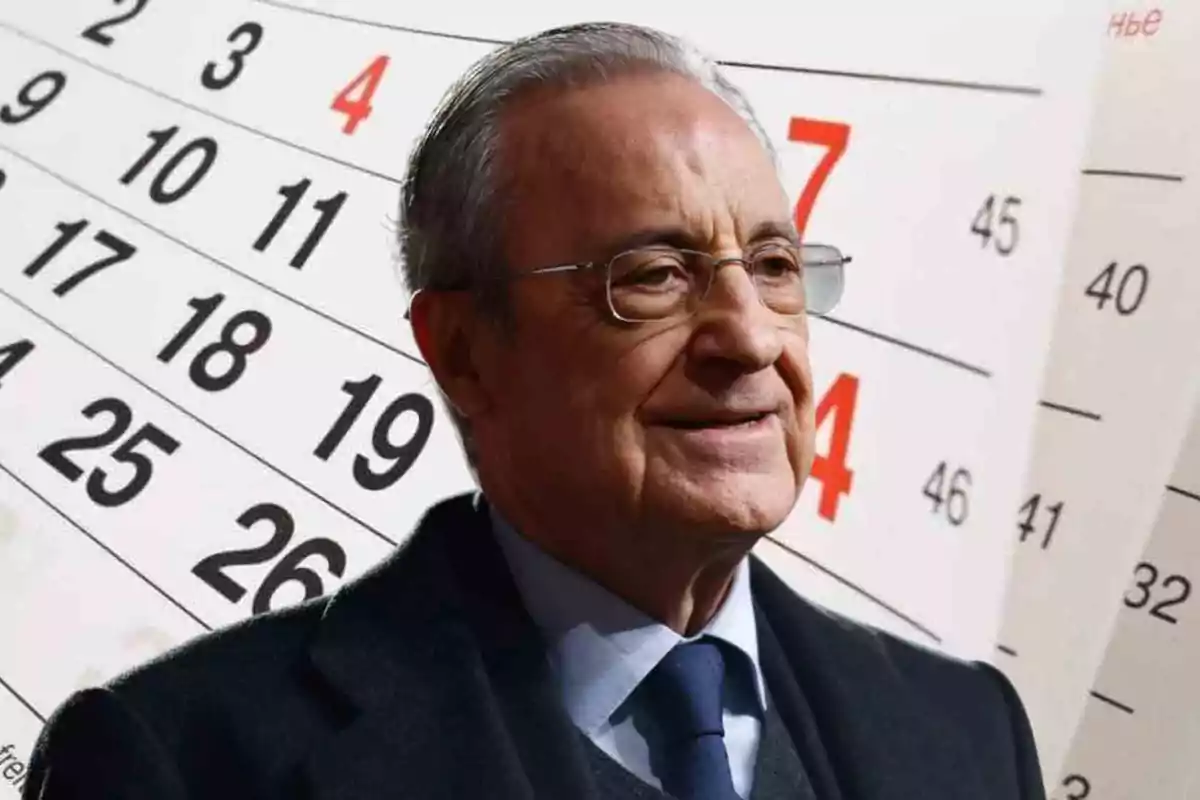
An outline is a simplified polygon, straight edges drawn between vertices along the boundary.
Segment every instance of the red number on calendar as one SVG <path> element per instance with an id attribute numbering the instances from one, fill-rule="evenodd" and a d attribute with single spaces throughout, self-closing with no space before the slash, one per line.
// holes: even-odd
<path id="1" fill-rule="evenodd" d="M 834 167 L 845 151 L 849 142 L 850 126 L 844 123 L 797 117 L 792 117 L 789 124 L 788 137 L 790 141 L 820 145 L 828 148 L 810 176 L 795 207 L 794 220 L 798 234 L 803 236 L 810 215 L 820 190 Z"/>
<path id="2" fill-rule="evenodd" d="M 372 110 L 371 100 L 378 87 L 390 60 L 388 55 L 379 55 L 334 98 L 331 109 L 346 115 L 347 119 L 343 128 L 343 134 L 352 135 L 361 121 L 369 116 Z"/>
<path id="3" fill-rule="evenodd" d="M 811 477 L 821 482 L 822 488 L 818 506 L 819 515 L 830 521 L 835 521 L 841 496 L 849 494 L 852 484 L 853 473 L 847 466 L 848 452 L 858 395 L 859 379 L 853 375 L 843 373 L 838 376 L 818 405 L 815 413 L 817 430 L 832 413 L 832 429 L 828 455 L 816 454 L 811 470 Z"/>

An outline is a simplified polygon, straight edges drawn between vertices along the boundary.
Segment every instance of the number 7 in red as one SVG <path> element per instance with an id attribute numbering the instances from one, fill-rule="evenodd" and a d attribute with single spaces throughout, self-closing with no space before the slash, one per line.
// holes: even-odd
<path id="1" fill-rule="evenodd" d="M 788 134 L 789 141 L 813 144 L 824 146 L 827 150 L 810 176 L 795 207 L 794 220 L 798 235 L 803 237 L 808 220 L 820 190 L 834 167 L 847 148 L 851 126 L 844 123 L 797 117 L 790 118 Z"/>

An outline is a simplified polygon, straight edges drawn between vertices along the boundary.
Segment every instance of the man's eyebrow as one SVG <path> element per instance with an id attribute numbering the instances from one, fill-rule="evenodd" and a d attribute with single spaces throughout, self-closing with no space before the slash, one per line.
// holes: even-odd
<path id="1" fill-rule="evenodd" d="M 758 223 L 751 230 L 748 241 L 755 242 L 765 239 L 784 239 L 796 246 L 800 246 L 800 238 L 793 224 L 789 221 L 772 220 Z"/>
<path id="2" fill-rule="evenodd" d="M 606 258 L 625 251 L 651 245 L 664 245 L 681 249 L 705 250 L 706 243 L 692 232 L 680 226 L 660 226 L 646 228 L 621 236 L 607 243 L 599 250 Z M 767 220 L 752 227 L 746 243 L 749 244 L 767 239 L 783 239 L 799 247 L 800 239 L 791 221 Z"/>
<path id="3" fill-rule="evenodd" d="M 619 253 L 651 245 L 664 245 L 680 249 L 700 249 L 703 244 L 698 238 L 683 227 L 675 226 L 661 226 L 646 228 L 618 237 L 600 248 L 600 252 L 607 258 Z"/>

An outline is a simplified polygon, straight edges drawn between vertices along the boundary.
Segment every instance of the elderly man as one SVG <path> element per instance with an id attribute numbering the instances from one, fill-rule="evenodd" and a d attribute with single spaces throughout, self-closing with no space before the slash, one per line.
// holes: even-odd
<path id="1" fill-rule="evenodd" d="M 1010 685 L 992 668 L 944 658 L 808 605 L 748 553 L 757 540 L 784 522 L 814 458 L 814 416 L 806 312 L 827 310 L 840 292 L 843 260 L 835 249 L 799 245 L 769 146 L 741 95 L 707 62 L 671 36 L 627 25 L 599 24 L 553 30 L 494 51 L 451 90 L 412 157 L 402 199 L 403 246 L 415 335 L 459 428 L 482 491 L 435 504 L 399 553 L 331 597 L 261 617 L 199 640 L 102 688 L 81 692 L 58 709 L 37 746 L 25 798 L 69 798 L 338 798 L 609 798 L 885 800 L 1041 798 L 1039 771 L 1026 717 Z"/>

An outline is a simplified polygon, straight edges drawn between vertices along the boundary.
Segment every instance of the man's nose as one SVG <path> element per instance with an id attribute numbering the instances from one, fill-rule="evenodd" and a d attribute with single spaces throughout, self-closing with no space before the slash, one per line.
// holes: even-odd
<path id="1" fill-rule="evenodd" d="M 721 266 L 713 277 L 711 286 L 696 315 L 696 329 L 691 344 L 692 356 L 702 359 L 714 359 L 735 363 L 745 372 L 752 372 L 767 368 L 779 358 L 783 350 L 783 333 L 778 315 L 763 304 L 749 272 L 739 263 L 727 262 Z"/>

